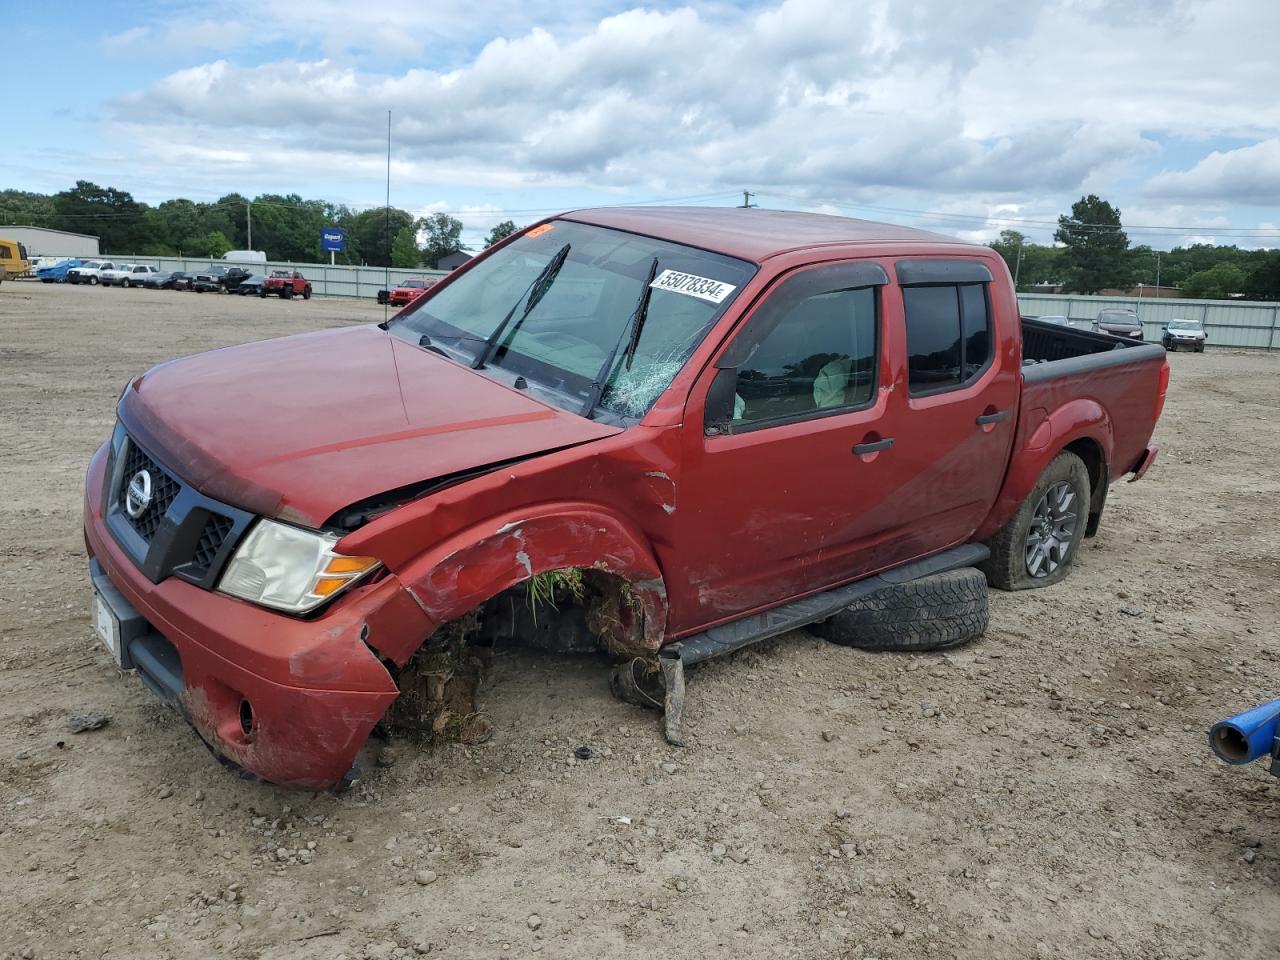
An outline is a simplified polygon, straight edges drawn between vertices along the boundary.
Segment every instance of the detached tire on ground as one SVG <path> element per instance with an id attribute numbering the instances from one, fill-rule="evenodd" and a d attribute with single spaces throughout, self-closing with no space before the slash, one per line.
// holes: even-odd
<path id="1" fill-rule="evenodd" d="M 1088 471 L 1083 461 L 1074 453 L 1063 451 L 1052 460 L 1016 513 L 988 543 L 992 555 L 980 566 L 993 588 L 1011 591 L 1044 587 L 1058 582 L 1066 577 L 1085 535 L 1090 505 L 1090 484 Z"/>
<path id="2" fill-rule="evenodd" d="M 933 575 L 884 589 L 809 628 L 817 636 L 837 644 L 869 650 L 915 652 L 951 648 L 974 640 L 986 631 L 989 621 L 988 592 L 986 578 L 980 570 L 970 567 Z"/>

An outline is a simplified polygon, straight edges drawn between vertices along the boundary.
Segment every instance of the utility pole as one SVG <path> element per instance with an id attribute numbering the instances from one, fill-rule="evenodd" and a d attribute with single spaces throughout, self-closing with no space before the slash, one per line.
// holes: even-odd
<path id="1" fill-rule="evenodd" d="M 253 250 L 252 235 L 251 204 L 251 201 L 246 200 L 247 241 L 248 249 Z"/>
<path id="2" fill-rule="evenodd" d="M 1014 275 L 1015 291 L 1016 292 L 1018 285 L 1018 279 L 1020 270 L 1020 266 L 1023 255 L 1022 246 L 1022 240 L 1019 239 L 1018 244 Z"/>
<path id="3" fill-rule="evenodd" d="M 1155 255 L 1156 257 L 1156 296 L 1159 297 L 1160 295 L 1160 251 L 1156 251 Z"/>
<path id="4" fill-rule="evenodd" d="M 758 205 L 751 202 L 751 199 L 755 194 L 744 189 L 743 192 L 743 198 L 744 202 L 740 206 L 740 208 L 750 208 L 758 206 Z"/>

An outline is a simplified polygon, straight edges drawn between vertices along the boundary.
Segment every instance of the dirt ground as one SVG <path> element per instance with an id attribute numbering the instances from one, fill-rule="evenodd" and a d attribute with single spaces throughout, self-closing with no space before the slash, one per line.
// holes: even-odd
<path id="1" fill-rule="evenodd" d="M 1219 352 L 1175 355 L 1158 465 L 1142 483 L 1115 486 L 1098 539 L 1088 542 L 1068 583 L 1041 592 L 993 595 L 992 629 L 978 644 L 944 655 L 890 656 L 841 649 L 799 632 L 689 672 L 688 748 L 666 746 L 655 716 L 612 699 L 602 661 L 512 651 L 500 658 L 483 696 L 498 733 L 485 747 L 405 750 L 345 796 L 299 794 L 234 778 L 131 676 L 120 676 L 92 634 L 80 517 L 82 475 L 91 453 L 112 428 L 115 398 L 128 378 L 173 355 L 383 316 L 371 302 L 279 300 L 4 282 L 0 293 L 0 726 L 0 955 L 27 957 L 502 957 L 969 958 L 1263 958 L 1280 954 L 1280 784 L 1260 765 L 1230 769 L 1209 756 L 1203 731 L 1221 714 L 1280 694 L 1280 357 Z M 90 711 L 111 716 L 106 728 L 73 736 L 67 717 Z"/>

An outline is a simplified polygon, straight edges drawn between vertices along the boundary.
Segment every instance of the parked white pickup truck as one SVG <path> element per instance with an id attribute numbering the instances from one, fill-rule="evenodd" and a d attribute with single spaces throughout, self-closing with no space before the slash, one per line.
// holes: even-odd
<path id="1" fill-rule="evenodd" d="M 87 260 L 78 267 L 69 270 L 67 277 L 67 282 L 73 284 L 86 283 L 92 285 L 100 284 L 101 274 L 104 270 L 114 269 L 114 262 L 104 260 Z"/>
<path id="2" fill-rule="evenodd" d="M 126 288 L 135 285 L 140 285 L 148 277 L 158 272 L 157 268 L 147 265 L 125 263 L 109 270 L 105 269 L 101 271 L 99 277 L 100 283 L 104 286 L 118 285 Z"/>

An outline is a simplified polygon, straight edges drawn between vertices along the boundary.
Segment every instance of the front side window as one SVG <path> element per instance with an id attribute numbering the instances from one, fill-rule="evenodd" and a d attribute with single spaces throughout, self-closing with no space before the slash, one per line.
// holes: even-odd
<path id="1" fill-rule="evenodd" d="M 529 232 L 487 257 L 447 285 L 430 289 L 389 324 L 392 333 L 508 379 L 517 375 L 536 396 L 567 409 L 624 425 L 642 417 L 671 382 L 700 341 L 750 279 L 757 268 L 744 261 L 667 241 L 570 221 L 553 221 Z"/>
<path id="2" fill-rule="evenodd" d="M 990 320 L 984 283 L 958 285 L 910 286 L 902 288 L 908 348 L 909 394 L 915 396 L 960 387 L 976 377 L 987 365 L 991 356 Z"/>
<path id="3" fill-rule="evenodd" d="M 789 308 L 738 369 L 732 421 L 736 424 L 802 418 L 826 411 L 863 405 L 872 399 L 876 369 L 876 293 L 873 288 L 827 291 L 806 297 Z"/>

